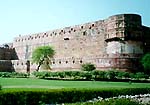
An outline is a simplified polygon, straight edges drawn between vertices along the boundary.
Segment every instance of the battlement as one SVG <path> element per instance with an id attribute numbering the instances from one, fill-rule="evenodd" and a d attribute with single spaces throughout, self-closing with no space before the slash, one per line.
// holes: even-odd
<path id="1" fill-rule="evenodd" d="M 45 32 L 35 34 L 22 36 L 16 37 L 14 40 L 14 42 L 17 42 L 30 41 L 41 39 L 49 37 L 50 38 L 57 38 L 59 36 L 64 36 L 69 34 L 74 35 L 73 33 L 77 33 L 77 32 L 86 30 L 95 28 L 96 27 L 102 26 L 103 22 L 103 20 L 99 20 L 101 21 L 90 22 L 92 23 L 87 23 L 79 25 L 72 26 L 63 28 L 61 29 L 57 29 Z"/>
<path id="2" fill-rule="evenodd" d="M 52 62 L 52 70 L 75 69 L 79 69 L 82 64 L 88 62 L 94 63 L 98 69 L 114 68 L 125 69 L 134 69 L 138 67 L 135 65 L 138 59 L 145 53 L 149 51 L 150 47 L 150 28 L 142 25 L 141 16 L 137 14 L 120 14 L 114 15 L 109 17 L 105 19 L 78 25 L 52 30 L 45 32 L 38 33 L 27 35 L 15 37 L 13 43 L 9 45 L 14 47 L 4 48 L 0 48 L 0 60 L 10 60 L 13 54 L 12 52 L 15 51 L 16 57 L 11 61 L 13 66 L 15 70 L 22 70 L 26 68 L 26 62 L 31 60 L 33 50 L 39 46 L 43 46 L 48 45 L 53 46 L 56 53 Z M 37 65 L 30 63 L 30 70 L 34 71 Z"/>

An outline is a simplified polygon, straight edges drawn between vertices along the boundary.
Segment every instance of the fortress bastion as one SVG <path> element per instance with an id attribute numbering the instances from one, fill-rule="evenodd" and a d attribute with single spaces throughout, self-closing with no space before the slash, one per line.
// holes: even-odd
<path id="1" fill-rule="evenodd" d="M 13 44 L 6 44 L 0 47 L 0 71 L 11 71 L 9 70 L 20 72 L 35 71 L 37 65 L 30 63 L 32 52 L 36 47 L 48 45 L 53 46 L 56 53 L 52 61 L 52 70 L 72 70 L 79 69 L 83 63 L 91 62 L 96 65 L 97 69 L 103 70 L 114 69 L 133 71 L 138 69 L 140 65 L 139 64 L 139 60 L 143 54 L 150 51 L 150 28 L 142 25 L 141 16 L 136 14 L 121 14 L 117 15 L 111 16 L 106 19 L 73 26 L 60 29 L 53 30 L 29 35 L 21 36 L 16 37 L 12 43 Z"/>

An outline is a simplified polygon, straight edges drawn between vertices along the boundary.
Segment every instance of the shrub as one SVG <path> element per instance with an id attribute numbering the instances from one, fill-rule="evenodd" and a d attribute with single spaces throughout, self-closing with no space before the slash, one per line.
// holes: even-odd
<path id="1" fill-rule="evenodd" d="M 149 73 L 150 75 L 150 53 L 146 53 L 148 54 L 145 54 L 142 58 L 141 62 L 144 68 L 145 73 Z"/>
<path id="2" fill-rule="evenodd" d="M 95 102 L 86 102 L 78 103 L 64 104 L 67 105 L 142 105 L 137 102 L 129 99 L 109 99 L 111 100 L 106 101 L 108 100 L 104 100 Z"/>
<path id="3" fill-rule="evenodd" d="M 81 70 L 86 71 L 92 71 L 96 69 L 95 65 L 90 63 L 86 63 L 81 65 Z"/>
<path id="4" fill-rule="evenodd" d="M 83 73 L 82 76 L 83 79 L 90 80 L 92 79 L 92 75 L 91 72 L 85 72 L 87 73 Z"/>
<path id="5" fill-rule="evenodd" d="M 106 72 L 105 71 L 101 71 L 95 70 L 96 71 L 92 71 L 91 74 L 93 75 L 93 79 L 96 80 L 102 80 L 106 79 Z"/>
<path id="6" fill-rule="evenodd" d="M 0 77 L 14 78 L 26 78 L 28 75 L 25 73 L 11 72 L 0 72 Z"/>
<path id="7" fill-rule="evenodd" d="M 117 78 L 123 79 L 124 78 L 129 78 L 130 77 L 130 73 L 128 72 L 118 72 L 117 74 Z"/>
<path id="8" fill-rule="evenodd" d="M 148 75 L 143 73 L 144 72 L 137 72 L 134 76 L 135 79 L 142 79 L 143 78 L 148 79 L 150 77 Z"/>
<path id="9" fill-rule="evenodd" d="M 115 70 L 103 71 L 98 70 L 94 70 L 92 71 L 70 71 L 54 72 L 50 72 L 46 71 L 42 72 L 33 72 L 33 75 L 38 78 L 47 79 L 72 79 L 77 80 L 81 79 L 86 80 L 109 80 L 114 81 L 118 80 L 121 81 L 121 79 L 125 79 L 122 81 L 126 81 L 130 79 L 144 79 L 142 78 L 148 79 L 149 77 L 150 76 L 141 72 L 136 73 L 132 73 L 120 71 Z M 18 78 L 19 76 L 21 77 L 25 77 L 25 74 L 18 74 Z M 5 77 L 7 76 L 11 77 L 11 75 L 7 75 L 9 74 L 5 75 Z M 14 75 L 13 77 L 15 77 Z"/>
<path id="10" fill-rule="evenodd" d="M 90 89 L 54 89 L 46 91 L 41 91 L 43 90 L 37 91 L 38 90 L 30 91 L 10 91 L 12 90 L 4 91 L 0 91 L 0 105 L 40 105 L 40 103 L 52 104 L 61 103 L 68 103 L 81 102 L 89 100 L 99 96 L 105 98 L 107 98 L 122 95 L 128 95 L 145 94 L 150 92 L 150 88 L 128 88 L 126 89 Z"/>
<path id="11" fill-rule="evenodd" d="M 9 72 L 0 72 L 0 77 L 11 77 L 11 73 Z"/>
<path id="12" fill-rule="evenodd" d="M 27 73 L 23 73 L 13 72 L 11 73 L 11 77 L 16 78 L 14 77 L 19 78 L 25 78 L 29 75 Z"/>
<path id="13" fill-rule="evenodd" d="M 112 71 L 107 71 L 105 75 L 106 75 L 107 79 L 113 80 L 116 79 L 116 72 L 111 70 Z"/>
<path id="14" fill-rule="evenodd" d="M 48 77 L 50 77 L 50 72 L 44 72 L 46 71 L 42 72 L 38 72 L 36 71 L 32 73 L 35 77 L 42 79 L 44 79 Z"/>

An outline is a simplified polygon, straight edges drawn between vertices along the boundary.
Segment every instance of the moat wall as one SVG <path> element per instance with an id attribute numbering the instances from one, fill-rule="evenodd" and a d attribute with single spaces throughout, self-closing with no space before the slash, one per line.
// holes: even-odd
<path id="1" fill-rule="evenodd" d="M 4 57 L 2 52 L 10 52 L 8 51 L 0 50 L 0 59 L 3 60 L 7 58 L 7 60 L 11 60 L 14 70 L 20 72 L 18 71 L 26 72 L 27 68 L 26 62 L 31 60 L 32 52 L 36 47 L 41 46 L 49 45 L 53 47 L 56 52 L 55 56 L 52 60 L 52 70 L 68 70 L 79 69 L 82 63 L 90 62 L 96 65 L 97 69 L 111 69 L 134 70 L 138 69 L 139 59 L 143 54 L 149 52 L 150 46 L 150 28 L 148 27 L 142 26 L 141 20 L 141 16 L 134 14 L 122 14 L 111 16 L 105 20 L 101 20 L 80 25 L 73 26 L 40 33 L 29 35 L 21 36 L 14 38 L 13 44 L 13 48 L 15 51 L 14 55 L 16 54 L 13 59 L 9 56 L 9 57 Z M 36 69 L 37 65 L 30 63 L 30 71 L 34 71 Z M 8 56 L 13 54 L 4 54 Z"/>

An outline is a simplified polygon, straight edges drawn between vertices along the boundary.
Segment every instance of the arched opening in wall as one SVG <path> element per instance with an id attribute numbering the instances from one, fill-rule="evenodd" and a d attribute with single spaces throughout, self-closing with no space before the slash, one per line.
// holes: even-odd
<path id="1" fill-rule="evenodd" d="M 83 62 L 81 59 L 80 61 L 81 65 Z"/>
<path id="2" fill-rule="evenodd" d="M 85 30 L 83 33 L 84 36 L 88 34 L 87 33 Z"/>
<path id="3" fill-rule="evenodd" d="M 66 61 L 66 65 L 68 62 L 69 61 Z"/>
<path id="4" fill-rule="evenodd" d="M 54 60 L 52 63 L 53 64 L 55 64 Z"/>
<path id="5" fill-rule="evenodd" d="M 74 59 L 73 61 L 73 65 L 75 63 Z"/>
<path id="6" fill-rule="evenodd" d="M 59 61 L 59 64 L 61 64 L 61 61 Z"/>

